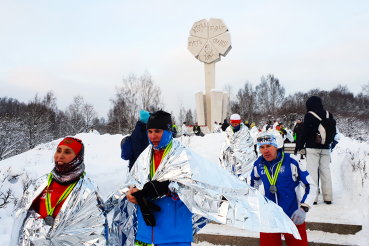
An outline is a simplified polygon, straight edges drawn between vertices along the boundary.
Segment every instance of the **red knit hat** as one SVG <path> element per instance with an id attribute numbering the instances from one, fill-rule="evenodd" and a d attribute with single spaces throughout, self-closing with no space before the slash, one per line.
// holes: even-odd
<path id="1" fill-rule="evenodd" d="M 70 137 L 66 137 L 59 143 L 58 147 L 62 145 L 64 145 L 70 147 L 75 153 L 77 156 L 80 151 L 82 147 L 82 140 L 76 138 Z"/>

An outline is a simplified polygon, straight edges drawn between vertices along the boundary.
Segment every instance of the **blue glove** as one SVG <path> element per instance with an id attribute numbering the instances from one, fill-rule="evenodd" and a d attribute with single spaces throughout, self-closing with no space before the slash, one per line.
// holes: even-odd
<path id="1" fill-rule="evenodd" d="M 306 213 L 300 206 L 300 208 L 296 210 L 293 214 L 291 218 L 295 225 L 299 225 L 303 224 L 306 218 Z"/>

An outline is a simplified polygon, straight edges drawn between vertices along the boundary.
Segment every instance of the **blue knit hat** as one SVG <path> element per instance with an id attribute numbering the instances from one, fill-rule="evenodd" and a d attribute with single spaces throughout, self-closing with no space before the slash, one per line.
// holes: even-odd
<path id="1" fill-rule="evenodd" d="M 272 145 L 276 147 L 277 149 L 278 147 L 277 142 L 275 136 L 272 134 L 268 134 L 266 133 L 262 135 L 257 138 L 257 144 L 259 148 L 263 145 Z"/>
<path id="2" fill-rule="evenodd" d="M 141 109 L 139 113 L 140 115 L 140 121 L 146 124 L 150 116 L 150 113 L 146 111 L 142 110 Z"/>

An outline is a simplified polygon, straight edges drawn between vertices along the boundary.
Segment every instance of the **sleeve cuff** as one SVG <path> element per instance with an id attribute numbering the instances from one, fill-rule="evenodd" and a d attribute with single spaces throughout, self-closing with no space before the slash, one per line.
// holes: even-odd
<path id="1" fill-rule="evenodd" d="M 311 208 L 308 204 L 304 203 L 301 203 L 300 206 L 308 207 L 310 209 Z"/>

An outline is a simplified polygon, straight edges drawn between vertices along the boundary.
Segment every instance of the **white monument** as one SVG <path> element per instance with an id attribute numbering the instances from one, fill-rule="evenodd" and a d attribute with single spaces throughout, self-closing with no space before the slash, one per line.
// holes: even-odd
<path id="1" fill-rule="evenodd" d="M 201 92 L 197 92 L 195 95 L 196 103 L 196 109 L 199 125 L 207 125 L 212 133 L 214 121 L 221 122 L 225 119 L 228 97 L 223 91 L 215 90 L 215 62 L 221 61 L 221 55 L 226 56 L 232 47 L 231 45 L 230 34 L 226 25 L 221 19 L 216 19 L 212 18 L 208 21 L 205 19 L 195 22 L 190 31 L 190 36 L 188 39 L 188 49 L 195 57 L 195 58 L 204 63 L 205 73 L 205 98 Z M 206 123 L 205 120 L 205 114 L 206 116 Z"/>

